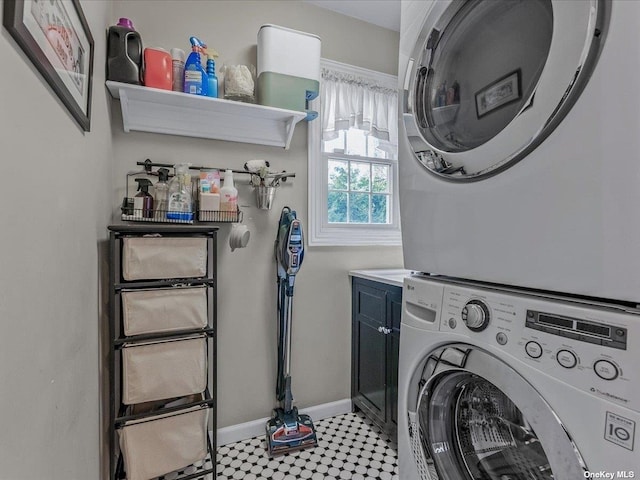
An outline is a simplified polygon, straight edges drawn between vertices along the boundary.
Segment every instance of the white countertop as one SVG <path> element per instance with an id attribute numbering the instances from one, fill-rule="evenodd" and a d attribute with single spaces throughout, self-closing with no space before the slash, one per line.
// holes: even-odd
<path id="1" fill-rule="evenodd" d="M 404 278 L 412 274 L 412 270 L 398 269 L 367 269 L 365 270 L 353 270 L 349 272 L 349 276 L 362 278 L 387 284 L 402 287 Z"/>

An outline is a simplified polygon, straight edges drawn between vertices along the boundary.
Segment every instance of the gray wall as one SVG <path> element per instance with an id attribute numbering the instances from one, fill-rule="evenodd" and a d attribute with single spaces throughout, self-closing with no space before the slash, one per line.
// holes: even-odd
<path id="1" fill-rule="evenodd" d="M 99 478 L 100 464 L 100 317 L 105 309 L 100 300 L 106 230 L 112 211 L 112 151 L 111 126 L 104 86 L 105 27 L 113 19 L 109 2 L 83 1 L 82 5 L 95 41 L 95 53 L 91 132 L 84 134 L 4 28 L 0 35 L 0 60 L 4 74 L 0 76 L 0 143 L 2 150 L 3 204 L 0 210 L 0 263 L 2 270 L 0 278 L 0 478 L 15 480 L 23 479 L 82 480 Z"/>
<path id="2" fill-rule="evenodd" d="M 115 157 L 113 182 L 115 199 L 123 197 L 125 175 L 139 161 L 149 158 L 158 162 L 174 163 L 181 160 L 213 167 L 241 168 L 245 161 L 260 158 L 270 161 L 273 168 L 296 172 L 296 178 L 279 189 L 273 211 L 256 210 L 250 186 L 238 185 L 241 205 L 245 213 L 245 222 L 252 232 L 248 248 L 231 252 L 228 246 L 229 225 L 222 225 L 219 236 L 218 375 L 218 426 L 223 427 L 268 416 L 275 403 L 276 329 L 274 241 L 281 206 L 288 205 L 297 210 L 307 227 L 307 125 L 299 123 L 288 151 L 278 148 L 135 132 L 123 134 L 118 102 L 112 106 Z M 271 23 L 319 35 L 322 39 L 322 57 L 392 74 L 397 73 L 398 33 L 297 1 L 225 1 L 205 2 L 173 1 L 153 2 L 153 16 L 146 1 L 119 1 L 114 4 L 114 19 L 123 16 L 131 18 L 147 46 L 188 48 L 188 37 L 195 34 L 221 54 L 218 63 L 256 63 L 256 36 L 260 25 Z M 347 273 L 351 269 L 402 266 L 401 247 L 343 248 L 309 248 L 297 281 L 294 311 L 293 388 L 296 404 L 303 408 L 350 397 L 350 284 Z"/>

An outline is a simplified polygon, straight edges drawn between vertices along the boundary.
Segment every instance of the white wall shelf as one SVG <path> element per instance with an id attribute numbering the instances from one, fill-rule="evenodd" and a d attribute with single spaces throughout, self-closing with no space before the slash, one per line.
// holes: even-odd
<path id="1" fill-rule="evenodd" d="M 289 148 L 296 124 L 306 117 L 307 113 L 258 105 L 182 93 L 111 81 L 105 83 L 113 98 L 120 100 L 122 112 L 124 132 L 139 131 L 195 137 Z"/>

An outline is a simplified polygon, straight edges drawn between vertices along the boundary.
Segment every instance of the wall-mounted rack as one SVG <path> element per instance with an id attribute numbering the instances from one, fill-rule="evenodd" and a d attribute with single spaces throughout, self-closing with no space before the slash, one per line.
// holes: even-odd
<path id="1" fill-rule="evenodd" d="M 152 162 L 149 158 L 142 162 L 136 162 L 136 165 L 143 166 L 145 171 L 132 172 L 127 175 L 143 174 L 150 175 L 157 175 L 157 173 L 152 171 L 152 167 L 161 168 L 174 168 L 175 164 L 160 163 Z M 214 169 L 219 170 L 222 179 L 224 179 L 224 173 L 226 170 L 230 170 L 235 174 L 251 175 L 253 177 L 259 176 L 255 173 L 247 170 L 239 170 L 226 168 L 206 166 L 198 166 L 190 165 L 189 170 L 199 170 Z M 295 172 L 289 172 L 284 171 L 280 172 L 271 172 L 265 177 L 275 182 L 286 181 L 287 178 L 296 176 Z"/>
<path id="2" fill-rule="evenodd" d="M 153 170 L 153 168 L 174 168 L 173 164 L 158 163 L 152 162 L 149 158 L 142 162 L 135 162 L 144 169 L 140 170 L 126 173 L 125 187 L 125 195 L 121 207 L 121 220 L 129 222 L 156 223 L 185 224 L 204 223 L 237 223 L 243 221 L 243 213 L 239 208 L 235 211 L 201 210 L 197 209 L 198 203 L 198 179 L 192 182 L 192 194 L 194 211 L 192 219 L 171 219 L 167 218 L 167 211 L 155 210 L 149 213 L 139 209 L 137 210 L 133 208 L 133 198 L 129 196 L 129 184 L 130 177 L 137 175 L 158 176 L 158 172 Z M 189 166 L 190 170 L 201 170 L 215 167 L 194 166 Z M 247 171 L 231 170 L 235 173 L 251 174 Z M 174 174 L 169 174 L 170 178 Z"/>
<path id="3" fill-rule="evenodd" d="M 241 210 L 234 211 L 202 211 L 197 208 L 197 194 L 199 190 L 197 180 L 192 183 L 192 193 L 195 208 L 193 220 L 170 220 L 166 218 L 166 212 L 156 212 L 145 217 L 144 211 L 133 211 L 133 200 L 129 195 L 128 190 L 130 177 L 137 175 L 157 176 L 159 174 L 152 168 L 173 168 L 174 164 L 152 162 L 149 158 L 141 162 L 136 162 L 136 165 L 142 166 L 144 170 L 129 172 L 126 177 L 126 195 L 121 206 L 122 214 L 121 219 L 127 221 L 153 223 L 169 223 L 192 224 L 196 222 L 229 223 L 243 222 L 243 214 Z M 199 171 L 209 169 L 219 170 L 222 179 L 224 179 L 224 170 L 231 170 L 234 174 L 251 175 L 250 184 L 254 189 L 257 207 L 264 210 L 271 209 L 276 189 L 280 186 L 280 182 L 286 182 L 288 178 L 297 176 L 294 172 L 277 172 L 267 171 L 268 173 L 261 175 L 257 172 L 245 170 L 227 169 L 208 166 L 197 166 L 191 165 L 188 169 Z"/>

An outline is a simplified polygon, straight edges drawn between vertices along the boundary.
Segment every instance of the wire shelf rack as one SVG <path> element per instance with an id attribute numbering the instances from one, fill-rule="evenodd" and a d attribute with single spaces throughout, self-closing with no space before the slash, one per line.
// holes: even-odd
<path id="1" fill-rule="evenodd" d="M 189 213 L 175 212 L 170 212 L 163 210 L 155 210 L 133 209 L 123 204 L 121 217 L 122 221 L 153 223 L 186 224 L 203 223 L 237 223 L 242 221 L 243 213 L 239 208 L 235 211 L 224 211 L 198 210 Z"/>

